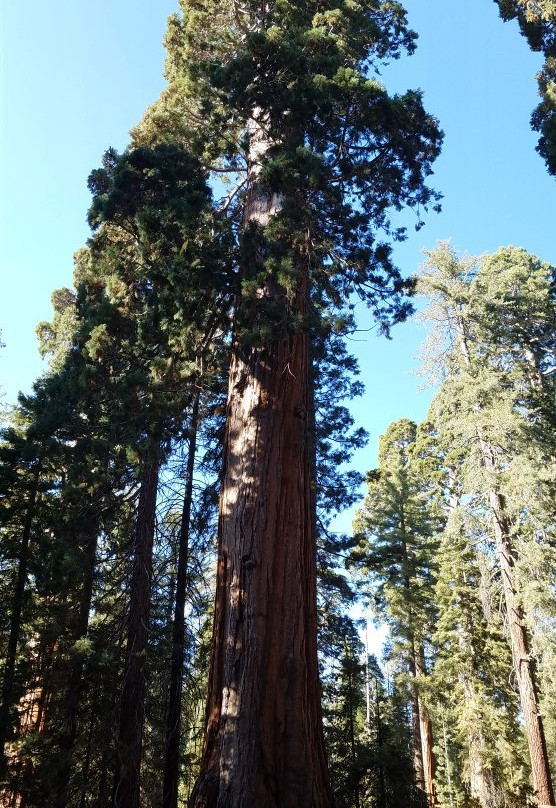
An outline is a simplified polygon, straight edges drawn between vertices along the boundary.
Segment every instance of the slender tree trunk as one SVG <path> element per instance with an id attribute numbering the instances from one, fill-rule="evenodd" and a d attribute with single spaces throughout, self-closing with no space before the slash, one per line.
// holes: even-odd
<path id="1" fill-rule="evenodd" d="M 444 757 L 445 768 L 446 772 L 449 798 L 451 808 L 452 808 L 453 804 L 453 793 L 451 777 L 451 765 L 448 748 L 447 734 L 446 729 L 446 724 L 443 716 L 443 735 Z"/>
<path id="2" fill-rule="evenodd" d="M 355 772 L 356 757 L 355 734 L 354 712 L 353 695 L 353 661 L 350 654 L 348 658 L 348 704 L 349 716 L 348 714 L 350 742 L 351 761 Z M 357 780 L 354 784 L 354 794 L 355 808 L 360 808 L 359 783 Z"/>
<path id="3" fill-rule="evenodd" d="M 435 781 L 436 769 L 436 762 L 433 750 L 433 740 L 432 723 L 428 714 L 428 710 L 419 696 L 418 701 L 420 731 L 425 788 L 427 796 L 428 803 L 431 808 L 435 808 L 437 804 Z M 417 676 L 423 676 L 426 674 L 424 653 L 423 645 L 419 645 L 416 655 L 416 672 Z"/>
<path id="4" fill-rule="evenodd" d="M 553 806 L 555 802 L 542 719 L 539 711 L 534 662 L 529 653 L 529 643 L 525 620 L 524 611 L 519 599 L 515 577 L 515 560 L 510 527 L 503 494 L 493 486 L 489 492 L 489 502 L 493 517 L 493 526 L 497 553 L 500 565 L 513 660 L 519 691 L 531 763 L 533 785 L 536 797 L 541 805 Z M 494 479 L 496 473 L 496 464 L 493 450 L 478 425 L 477 432 L 484 466 Z M 465 324 L 462 314 L 457 314 L 457 322 L 461 349 L 465 364 L 470 368 L 472 363 L 466 336 Z"/>
<path id="5" fill-rule="evenodd" d="M 184 498 L 180 529 L 174 618 L 173 623 L 172 650 L 170 677 L 169 699 L 166 730 L 166 745 L 163 790 L 163 808 L 177 808 L 178 795 L 180 736 L 180 722 L 185 642 L 185 621 L 184 614 L 187 590 L 187 575 L 189 551 L 189 536 L 193 489 L 193 477 L 196 448 L 199 408 L 199 394 L 197 393 L 194 400 L 192 410 Z"/>
<path id="6" fill-rule="evenodd" d="M 85 757 L 83 764 L 83 769 L 81 781 L 80 798 L 80 808 L 86 808 L 87 798 L 87 794 L 89 783 L 91 758 L 93 750 L 93 742 L 94 726 L 96 718 L 97 706 L 97 700 L 93 692 L 89 723 L 89 727 Z"/>
<path id="7" fill-rule="evenodd" d="M 539 709 L 534 662 L 529 653 L 529 641 L 522 608 L 516 589 L 514 569 L 515 564 L 508 520 L 505 514 L 504 496 L 495 490 L 491 490 L 488 494 L 493 515 L 496 546 L 501 570 L 507 617 L 515 671 L 518 685 L 531 763 L 533 783 L 536 797 L 541 805 L 554 805 L 554 795 L 542 720 Z"/>
<path id="8" fill-rule="evenodd" d="M 419 706 L 419 700 L 416 687 L 412 682 L 411 689 L 410 705 L 411 711 L 411 732 L 412 746 L 413 764 L 415 784 L 417 790 L 424 794 L 426 793 L 426 786 L 422 744 L 421 737 L 421 726 Z M 414 680 L 416 676 L 416 672 L 415 657 L 409 662 L 410 675 Z"/>
<path id="9" fill-rule="evenodd" d="M 485 765 L 485 756 L 486 746 L 479 715 L 475 724 L 471 721 L 467 734 L 467 747 L 469 767 L 469 781 L 471 796 L 478 801 L 481 808 L 498 808 L 500 803 L 496 791 L 492 768 Z M 472 674 L 463 669 L 458 676 L 469 715 L 473 715 L 476 698 L 474 683 L 481 673 L 476 669 L 477 650 L 473 638 L 473 615 L 461 601 L 460 606 L 466 611 L 459 625 L 458 642 L 464 658 L 470 660 Z M 456 468 L 449 468 L 449 488 L 450 492 L 448 509 L 451 514 L 460 506 L 460 497 L 456 477 Z M 443 734 L 445 759 L 451 805 L 453 801 L 449 757 L 445 722 L 443 718 Z"/>
<path id="10" fill-rule="evenodd" d="M 496 792 L 496 788 L 491 769 L 485 766 L 485 742 L 480 722 L 475 727 L 471 727 L 467 735 L 469 770 L 469 780 L 471 796 L 478 801 L 481 808 L 498 808 L 501 804 Z M 471 707 L 475 699 L 472 685 L 467 676 L 462 675 L 461 679 L 463 684 L 466 704 Z"/>
<path id="11" fill-rule="evenodd" d="M 156 499 L 158 479 L 158 460 L 145 461 L 142 469 L 138 511 L 135 537 L 125 669 L 121 701 L 118 753 L 114 792 L 114 808 L 140 808 L 140 771 L 145 702 L 145 676 L 152 569 L 152 557 L 155 522 Z"/>
<path id="12" fill-rule="evenodd" d="M 35 514 L 40 472 L 40 463 L 37 463 L 31 485 L 19 552 L 19 562 L 15 587 L 12 603 L 10 626 L 2 689 L 2 703 L 0 709 L 0 777 L 6 769 L 5 746 L 11 725 L 10 718 L 10 712 L 13 698 L 16 655 L 19 640 L 29 557 L 29 549 L 32 526 Z"/>
<path id="13" fill-rule="evenodd" d="M 423 723 L 421 719 L 421 704 L 415 679 L 419 676 L 420 664 L 420 651 L 416 644 L 415 638 L 412 633 L 411 638 L 408 659 L 409 672 L 412 679 L 410 697 L 412 749 L 415 786 L 422 794 L 428 794 L 427 787 L 428 783 L 423 754 L 424 747 L 423 736 Z M 405 569 L 404 584 L 407 594 L 408 601 L 411 602 L 409 564 L 409 553 L 406 540 L 405 515 L 402 507 L 400 526 L 402 537 L 401 546 Z M 411 625 L 413 619 L 410 608 L 409 621 Z"/>
<path id="14" fill-rule="evenodd" d="M 375 679 L 376 697 L 376 720 L 377 736 L 379 780 L 380 789 L 378 806 L 381 808 L 387 808 L 386 797 L 386 788 L 385 775 L 383 761 L 383 743 L 382 722 L 380 708 L 380 696 L 379 683 L 377 679 Z"/>

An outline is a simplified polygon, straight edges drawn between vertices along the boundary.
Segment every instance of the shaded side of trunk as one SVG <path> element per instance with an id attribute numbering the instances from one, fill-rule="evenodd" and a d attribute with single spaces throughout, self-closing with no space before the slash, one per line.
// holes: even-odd
<path id="1" fill-rule="evenodd" d="M 145 676 L 152 569 L 152 561 L 158 476 L 158 461 L 151 460 L 145 462 L 142 470 L 134 549 L 125 669 L 121 701 L 118 753 L 114 791 L 114 808 L 140 808 L 140 770 L 145 703 Z"/>
<path id="2" fill-rule="evenodd" d="M 5 746 L 10 728 L 10 712 L 14 695 L 14 682 L 16 657 L 21 628 L 21 623 L 28 566 L 31 531 L 35 514 L 41 464 L 37 464 L 32 481 L 22 534 L 19 552 L 19 562 L 12 604 L 9 636 L 8 641 L 2 689 L 2 703 L 0 709 L 0 777 L 6 769 Z"/>
<path id="3" fill-rule="evenodd" d="M 223 487 L 221 495 L 216 602 L 206 737 L 200 776 L 190 802 L 196 808 L 328 808 L 331 804 L 322 731 L 316 641 L 315 546 L 307 432 L 308 384 L 308 336 L 293 333 L 267 349 L 234 350 L 231 366 Z"/>
<path id="4" fill-rule="evenodd" d="M 199 393 L 194 400 L 192 410 L 184 498 L 180 528 L 175 603 L 173 625 L 169 696 L 166 730 L 166 744 L 163 786 L 163 808 L 176 808 L 178 796 L 180 738 L 180 721 L 185 643 L 185 619 L 184 614 L 187 590 L 187 575 L 189 551 L 189 536 L 193 489 L 193 477 L 196 448 L 199 408 Z"/>

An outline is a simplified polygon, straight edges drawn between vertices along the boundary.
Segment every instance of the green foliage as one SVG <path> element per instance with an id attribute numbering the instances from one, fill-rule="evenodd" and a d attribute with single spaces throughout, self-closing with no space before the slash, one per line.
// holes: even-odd
<path id="1" fill-rule="evenodd" d="M 355 624 L 345 615 L 337 621 L 335 628 L 335 656 L 330 658 L 323 671 L 323 700 L 324 722 L 332 785 L 336 805 L 341 808 L 421 808 L 423 804 L 419 795 L 415 793 L 410 755 L 410 733 L 406 712 L 398 691 L 390 683 L 388 688 L 380 667 L 374 657 L 365 658 Z"/>
<path id="2" fill-rule="evenodd" d="M 464 507 L 457 506 L 451 510 L 443 535 L 438 559 L 439 571 L 435 592 L 438 615 L 433 641 L 436 648 L 436 660 L 432 675 L 432 686 L 436 694 L 442 694 L 436 714 L 438 725 L 448 726 L 450 748 L 445 750 L 442 735 L 438 741 L 437 757 L 443 764 L 439 773 L 439 782 L 445 793 L 459 791 L 463 806 L 469 804 L 466 792 L 473 799 L 489 799 L 494 805 L 523 805 L 527 789 L 525 750 L 518 726 L 517 706 L 514 693 L 509 685 L 512 677 L 512 659 L 499 616 L 492 611 L 487 618 L 481 598 L 485 585 L 477 550 L 472 543 L 472 533 L 466 525 L 467 516 Z"/>
<path id="3" fill-rule="evenodd" d="M 542 70 L 537 74 L 541 102 L 532 114 L 531 121 L 532 128 L 540 134 L 537 150 L 544 159 L 551 174 L 556 174 L 556 5 L 553 0 L 495 0 L 499 8 L 501 17 L 505 20 L 517 18 L 522 33 L 526 38 L 531 48 L 544 54 L 545 60 Z"/>
<path id="4" fill-rule="evenodd" d="M 257 6 L 183 1 L 181 17 L 171 18 L 167 40 L 169 92 L 193 99 L 202 115 L 188 146 L 201 157 L 207 169 L 226 171 L 244 182 L 249 146 L 263 129 L 267 142 L 257 181 L 262 192 L 279 196 L 280 208 L 264 229 L 264 237 L 253 226 L 243 232 L 241 254 L 243 303 L 236 315 L 236 334 L 242 334 L 248 344 L 267 339 L 278 329 L 308 327 L 308 320 L 289 310 L 274 289 L 284 290 L 291 305 L 309 246 L 311 285 L 316 306 L 344 306 L 354 290 L 370 305 L 385 331 L 392 322 L 405 317 L 410 309 L 402 294 L 407 288 L 390 259 L 390 248 L 377 237 L 380 230 L 399 238 L 404 234 L 391 227 L 387 210 L 406 206 L 419 210 L 436 201 L 436 195 L 424 184 L 442 140 L 435 120 L 424 112 L 418 92 L 391 97 L 371 75 L 382 63 L 414 47 L 415 35 L 406 28 L 405 12 L 398 3 L 323 5 L 277 2 L 260 14 Z M 246 198 L 239 192 L 225 212 L 239 218 Z M 220 13 L 233 21 L 224 34 Z M 157 129 L 159 140 L 169 135 Z"/>
<path id="5" fill-rule="evenodd" d="M 524 792 L 522 739 L 516 745 L 516 697 L 502 684 L 510 678 L 508 652 L 502 645 L 502 628 L 496 625 L 494 604 L 500 600 L 500 571 L 494 547 L 492 502 L 488 492 L 495 491 L 503 498 L 504 512 L 510 526 L 514 558 L 515 587 L 525 613 L 533 657 L 537 661 L 542 703 L 550 698 L 554 603 L 554 562 L 552 530 L 554 507 L 554 269 L 518 248 L 504 248 L 484 258 L 461 258 L 445 243 L 430 253 L 419 282 L 420 289 L 431 297 L 429 315 L 436 329 L 435 354 L 428 363 L 436 362 L 443 383 L 429 414 L 451 483 L 447 492 L 453 508 L 443 542 L 437 596 L 441 607 L 436 639 L 440 645 L 436 674 L 452 676 L 454 690 L 460 689 L 466 709 L 455 709 L 457 735 L 467 732 L 468 742 L 460 748 L 472 751 L 476 767 L 488 774 L 489 788 L 509 801 Z M 462 769 L 473 785 L 471 760 L 469 771 Z M 550 725 L 548 745 L 554 745 Z"/>
<path id="6" fill-rule="evenodd" d="M 408 662 L 416 646 L 427 639 L 434 621 L 434 609 L 430 593 L 436 575 L 434 557 L 437 533 L 442 523 L 442 514 L 436 507 L 419 472 L 415 447 L 417 428 L 414 423 L 404 418 L 389 426 L 379 443 L 379 468 L 370 472 L 367 477 L 368 494 L 354 524 L 354 532 L 359 541 L 351 554 L 350 562 L 358 568 L 363 576 L 363 585 L 372 597 L 378 614 L 389 622 Z"/>

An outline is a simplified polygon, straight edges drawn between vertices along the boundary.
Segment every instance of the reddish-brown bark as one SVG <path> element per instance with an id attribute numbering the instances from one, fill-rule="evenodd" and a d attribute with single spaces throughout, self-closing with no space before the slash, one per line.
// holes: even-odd
<path id="1" fill-rule="evenodd" d="M 193 808 L 331 808 L 322 727 L 316 639 L 316 574 L 314 516 L 310 466 L 310 378 L 308 333 L 288 333 L 287 326 L 262 346 L 247 346 L 238 339 L 232 349 L 220 506 L 217 581 L 205 743 L 200 773 L 189 804 Z M 244 222 L 246 228 L 262 229 L 281 209 L 282 197 L 260 187 L 258 177 L 269 146 L 257 110 L 250 125 L 249 173 Z M 307 269 L 300 266 L 297 291 L 288 304 L 295 313 L 307 313 Z M 269 278 L 269 285 L 260 289 L 260 298 L 272 299 L 284 308 L 284 324 L 288 319 L 285 290 Z M 254 260 L 260 265 L 260 247 Z"/>
<path id="2" fill-rule="evenodd" d="M 292 334 L 267 349 L 235 350 L 231 365 L 224 476 L 221 498 L 216 602 L 206 739 L 200 777 L 190 804 L 197 808 L 327 808 L 331 803 L 327 783 L 327 769 L 322 735 L 316 642 L 315 548 L 313 532 L 307 430 L 308 380 L 308 339 L 306 334 Z"/>

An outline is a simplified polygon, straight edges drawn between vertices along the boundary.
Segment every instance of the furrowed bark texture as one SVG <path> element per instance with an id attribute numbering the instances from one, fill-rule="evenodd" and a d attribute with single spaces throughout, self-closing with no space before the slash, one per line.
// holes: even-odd
<path id="1" fill-rule="evenodd" d="M 152 560 L 158 475 L 158 461 L 145 462 L 142 473 L 136 529 L 131 587 L 125 673 L 121 699 L 118 755 L 114 791 L 114 808 L 140 808 L 140 770 L 144 714 L 145 684 L 145 670 L 152 571 Z"/>
<path id="2" fill-rule="evenodd" d="M 325 808 L 330 805 L 322 732 L 316 642 L 315 558 L 306 427 L 308 350 L 306 334 L 289 335 L 269 350 L 235 351 L 232 359 L 224 475 L 221 503 L 213 656 L 211 671 L 205 748 L 200 778 L 190 804 L 196 808 Z"/>

